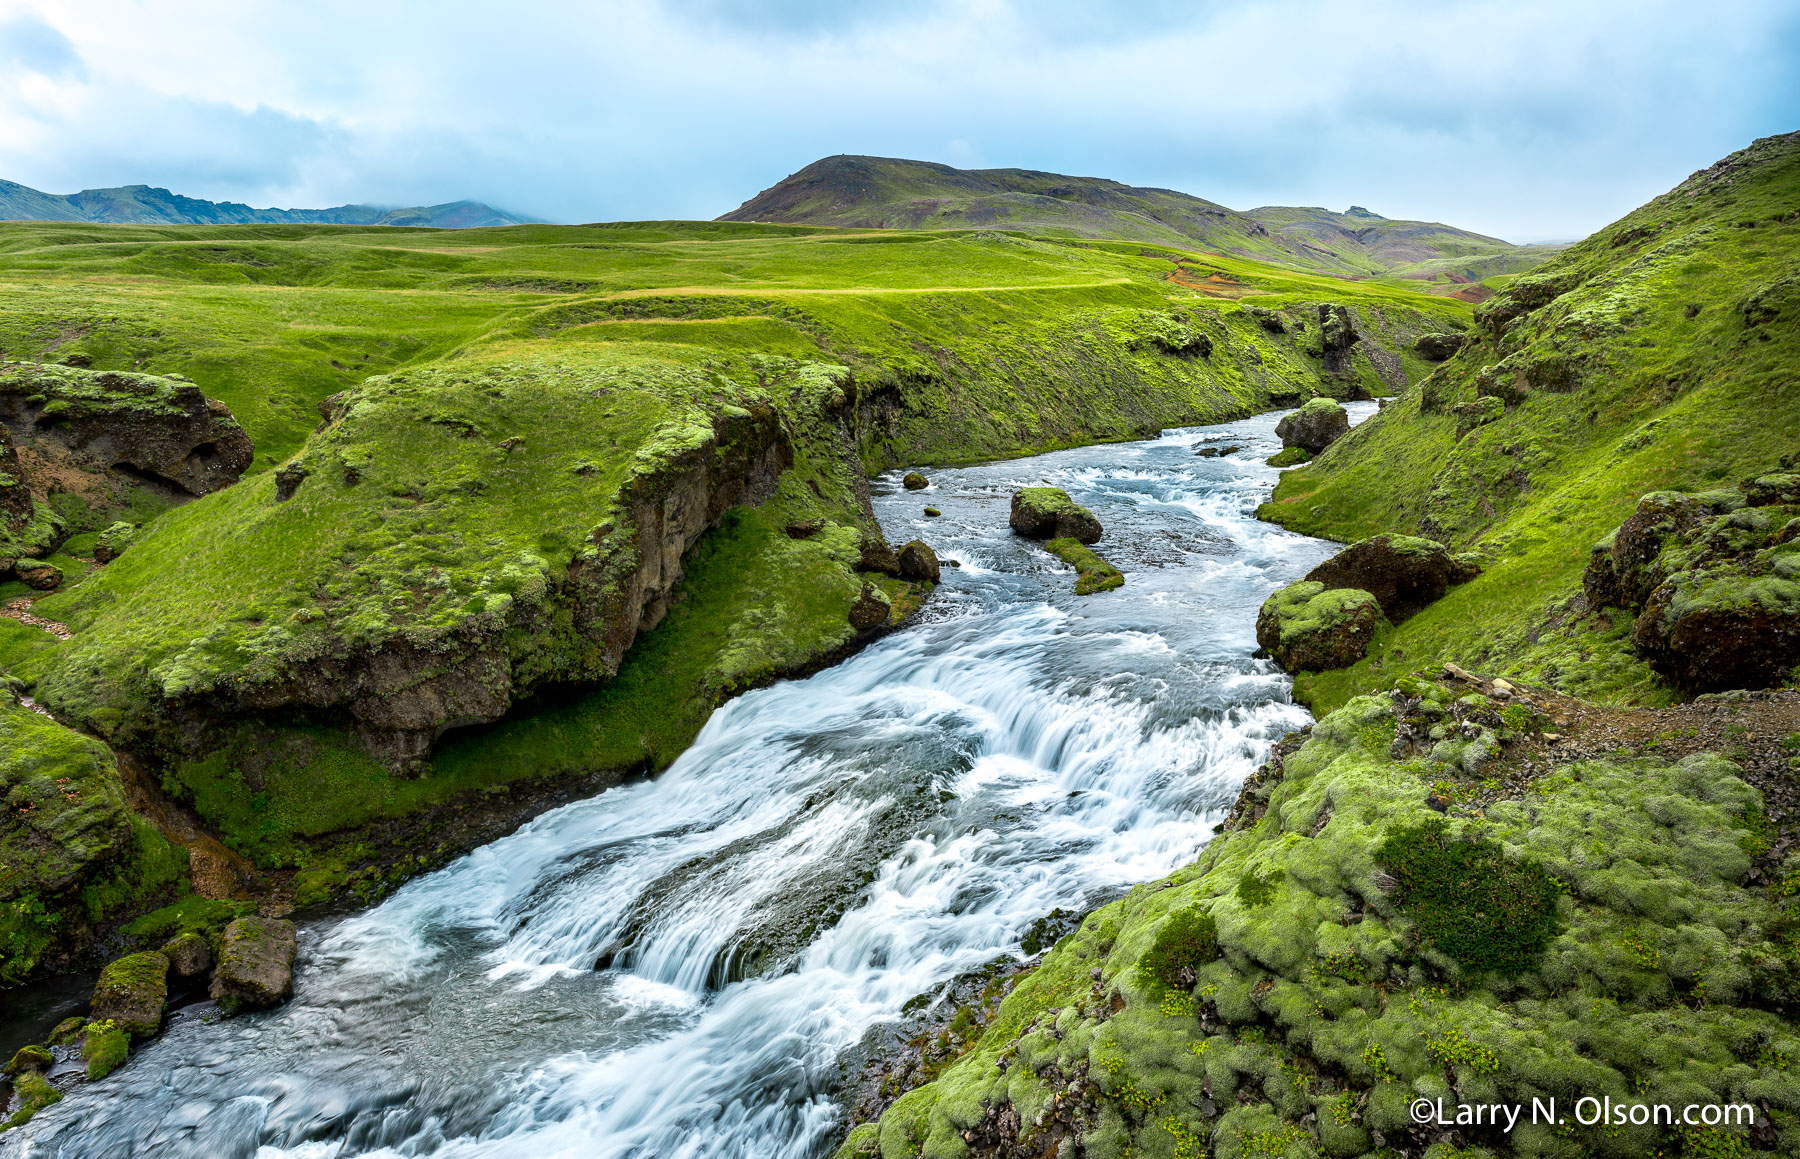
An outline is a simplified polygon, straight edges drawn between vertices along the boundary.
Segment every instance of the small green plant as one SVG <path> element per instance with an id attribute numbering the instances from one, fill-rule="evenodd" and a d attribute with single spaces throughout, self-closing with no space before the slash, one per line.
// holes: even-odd
<path id="1" fill-rule="evenodd" d="M 1628 933 L 1621 939 L 1629 956 L 1640 969 L 1651 970 L 1657 969 L 1660 964 L 1660 955 L 1656 948 L 1637 933 Z"/>
<path id="2" fill-rule="evenodd" d="M 84 1033 L 82 1057 L 86 1065 L 86 1074 L 89 1081 L 97 1081 L 107 1075 L 125 1060 L 129 1051 L 129 1033 L 109 1019 L 89 1024 Z"/>
<path id="3" fill-rule="evenodd" d="M 1362 1061 L 1375 1075 L 1379 1082 L 1398 1082 L 1399 1078 L 1391 1069 L 1385 1057 L 1385 1053 L 1379 1044 L 1370 1043 L 1365 1049 L 1362 1055 Z"/>
<path id="4" fill-rule="evenodd" d="M 1210 914 L 1195 905 L 1172 913 L 1159 932 L 1153 946 L 1139 961 L 1138 969 L 1170 989 L 1189 989 L 1193 983 L 1193 970 L 1217 957 L 1219 952 L 1216 923 Z"/>
<path id="5" fill-rule="evenodd" d="M 1272 901 L 1279 885 L 1285 876 L 1284 871 L 1279 869 L 1265 871 L 1246 871 L 1240 880 L 1234 892 L 1249 908 L 1258 908 Z"/>
<path id="6" fill-rule="evenodd" d="M 1374 857 L 1396 879 L 1395 894 L 1401 910 L 1415 922 L 1420 936 L 1467 969 L 1515 975 L 1529 968 L 1559 930 L 1557 882 L 1532 860 L 1512 860 L 1498 844 L 1485 838 L 1452 839 L 1443 820 L 1434 818 L 1418 824 L 1391 829 Z"/>

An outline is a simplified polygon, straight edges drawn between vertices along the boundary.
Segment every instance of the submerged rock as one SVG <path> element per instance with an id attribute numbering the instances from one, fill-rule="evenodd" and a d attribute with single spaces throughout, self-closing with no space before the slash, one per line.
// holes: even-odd
<path id="1" fill-rule="evenodd" d="M 940 565 L 934 550 L 921 540 L 913 540 L 904 545 L 898 552 L 899 574 L 901 578 L 916 581 L 940 582 Z"/>
<path id="2" fill-rule="evenodd" d="M 1346 667 L 1363 658 L 1376 631 L 1387 621 L 1375 596 L 1366 591 L 1346 588 L 1329 589 L 1321 582 L 1306 580 L 1286 586 L 1264 602 L 1255 625 L 1258 644 L 1288 672 L 1317 671 Z"/>
<path id="3" fill-rule="evenodd" d="M 1283 417 L 1277 424 L 1276 433 L 1286 447 L 1298 447 L 1314 454 L 1319 453 L 1350 429 L 1348 413 L 1342 405 L 1330 398 L 1316 397 Z"/>
<path id="4" fill-rule="evenodd" d="M 1048 487 L 1028 487 L 1016 491 L 1012 498 L 1009 525 L 1016 533 L 1032 539 L 1073 538 L 1085 544 L 1092 544 L 1102 539 L 1103 529 L 1099 521 L 1089 509 L 1075 503 L 1063 489 Z"/>
<path id="5" fill-rule="evenodd" d="M 219 959 L 210 989 L 210 996 L 229 1009 L 270 1007 L 290 996 L 292 986 L 292 965 L 296 952 L 296 929 L 291 921 L 254 916 L 235 919 L 226 927 L 222 936 Z"/>
<path id="6" fill-rule="evenodd" d="M 1458 563 L 1443 545 L 1431 540 L 1407 536 L 1379 535 L 1353 544 L 1310 571 L 1305 578 L 1322 584 L 1327 588 L 1353 588 L 1372 593 L 1389 619 L 1399 623 L 1443 596 L 1451 582 L 1467 573 L 1466 565 Z"/>
<path id="7" fill-rule="evenodd" d="M 129 1033 L 140 1036 L 154 1035 L 160 1028 L 167 995 L 167 978 L 170 966 L 170 960 L 160 952 L 148 951 L 125 956 L 108 964 L 102 972 L 91 999 L 90 1017 L 94 1022 L 111 1021 Z"/>

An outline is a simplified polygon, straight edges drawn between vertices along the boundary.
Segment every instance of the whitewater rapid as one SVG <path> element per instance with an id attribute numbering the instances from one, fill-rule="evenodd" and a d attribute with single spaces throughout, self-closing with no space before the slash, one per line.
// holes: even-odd
<path id="1" fill-rule="evenodd" d="M 840 1055 L 916 995 L 1017 948 L 1031 922 L 1058 907 L 1078 909 L 1191 861 L 1273 740 L 1308 721 L 1271 664 L 1251 658 L 1256 607 L 1329 553 L 1329 546 L 1253 520 L 1277 473 L 1261 461 L 1278 449 L 1271 415 L 1149 439 L 931 473 L 932 490 L 909 494 L 892 477 L 876 481 L 876 509 L 893 543 L 920 536 L 957 562 L 919 622 L 818 675 L 752 692 L 723 707 L 668 772 L 559 809 L 419 880 L 366 913 L 303 925 L 294 1001 L 274 1011 L 223 1020 L 207 1004 L 182 1010 L 120 1070 L 0 1138 L 0 1153 L 55 1157 L 572 1157 L 610 1159 L 827 1156 L 846 1126 L 834 1099 Z M 1095 509 L 1108 531 L 1099 549 L 1127 574 L 1122 590 L 1076 598 L 1070 570 L 1005 527 L 1012 489 L 1048 482 Z M 1195 447 L 1236 445 L 1236 454 L 1201 458 Z"/>

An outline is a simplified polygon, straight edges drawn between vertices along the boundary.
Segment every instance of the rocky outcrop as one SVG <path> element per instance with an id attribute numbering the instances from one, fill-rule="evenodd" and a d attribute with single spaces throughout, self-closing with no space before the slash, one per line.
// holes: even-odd
<path id="1" fill-rule="evenodd" d="M 1433 362 L 1445 361 L 1457 353 L 1468 341 L 1467 335 L 1456 333 L 1427 333 L 1414 341 L 1414 350 L 1420 357 Z"/>
<path id="2" fill-rule="evenodd" d="M 159 952 L 147 951 L 117 959 L 105 967 L 95 988 L 90 1005 L 90 1021 L 95 1022 L 111 1022 L 133 1035 L 142 1037 L 155 1034 L 161 1027 L 164 1005 L 167 999 L 167 978 L 170 966 L 170 960 Z"/>
<path id="3" fill-rule="evenodd" d="M 1075 503 L 1063 489 L 1049 487 L 1028 487 L 1016 491 L 1012 498 L 1008 525 L 1018 534 L 1032 539 L 1073 538 L 1085 544 L 1093 544 L 1102 538 L 1103 530 L 1099 521 L 1089 509 Z"/>
<path id="4" fill-rule="evenodd" d="M 938 558 L 932 548 L 922 540 L 913 540 L 902 546 L 898 553 L 899 575 L 902 579 L 929 582 L 935 584 L 940 581 L 940 566 Z"/>
<path id="5" fill-rule="evenodd" d="M 1344 305 L 1320 304 L 1318 310 L 1323 369 L 1326 374 L 1343 377 L 1351 372 L 1352 348 L 1361 339 L 1350 312 Z"/>
<path id="6" fill-rule="evenodd" d="M 1363 658 L 1377 630 L 1387 621 L 1376 598 L 1369 592 L 1346 588 L 1328 589 L 1323 583 L 1307 580 L 1286 586 L 1264 602 L 1257 619 L 1256 634 L 1259 647 L 1288 672 L 1319 671 L 1346 667 Z"/>
<path id="7" fill-rule="evenodd" d="M 1686 494 L 1665 491 L 1646 495 L 1618 531 L 1594 546 L 1584 577 L 1584 593 L 1591 607 L 1616 606 L 1638 612 L 1632 635 L 1634 649 L 1658 671 L 1688 693 L 1764 688 L 1784 681 L 1800 661 L 1800 504 L 1793 503 L 1800 479 L 1784 473 L 1746 481 L 1739 490 Z"/>
<path id="8" fill-rule="evenodd" d="M 296 954 L 296 936 L 294 924 L 286 920 L 249 916 L 235 920 L 226 927 L 222 936 L 219 957 L 209 992 L 211 997 L 230 1009 L 266 1008 L 284 1001 L 292 992 L 292 964 Z"/>
<path id="9" fill-rule="evenodd" d="M 1348 413 L 1335 399 L 1316 397 L 1283 417 L 1277 424 L 1276 433 L 1286 448 L 1297 447 L 1316 455 L 1348 431 L 1350 427 Z"/>
<path id="10" fill-rule="evenodd" d="M 1379 535 L 1353 544 L 1310 571 L 1305 578 L 1329 588 L 1354 588 L 1373 594 L 1387 618 L 1398 624 L 1442 597 L 1452 582 L 1468 575 L 1468 562 L 1459 563 L 1442 544 L 1426 539 L 1405 536 Z"/>
<path id="11" fill-rule="evenodd" d="M 91 370 L 62 366 L 11 364 L 0 375 L 0 424 L 11 429 L 28 475 L 52 468 L 64 481 L 69 471 L 146 483 L 181 496 L 202 496 L 233 483 L 253 461 L 252 443 L 223 403 L 205 397 L 197 385 L 180 377 Z"/>

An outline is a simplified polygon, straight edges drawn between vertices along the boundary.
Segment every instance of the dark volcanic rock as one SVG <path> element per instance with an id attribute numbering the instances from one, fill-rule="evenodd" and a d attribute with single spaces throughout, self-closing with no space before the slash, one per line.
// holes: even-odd
<path id="1" fill-rule="evenodd" d="M 1362 659 L 1375 632 L 1386 622 L 1376 598 L 1366 591 L 1351 589 L 1328 589 L 1324 584 L 1309 579 L 1285 587 L 1266 600 L 1259 613 L 1256 626 L 1258 644 L 1287 672 L 1318 671 L 1346 667 Z"/>
<path id="2" fill-rule="evenodd" d="M 212 997 L 228 1008 L 261 1008 L 275 1005 L 288 997 L 292 989 L 292 965 L 296 952 L 295 926 L 289 921 L 248 915 L 230 922 L 222 935 L 219 959 L 209 992 Z"/>
<path id="3" fill-rule="evenodd" d="M 899 559 L 894 549 L 878 536 L 864 536 L 859 546 L 859 559 L 856 565 L 857 570 L 898 576 L 900 568 Z"/>
<path id="4" fill-rule="evenodd" d="M 1348 431 L 1350 427 L 1348 413 L 1339 403 L 1329 398 L 1317 397 L 1282 418 L 1277 425 L 1276 433 L 1286 447 L 1298 447 L 1316 455 Z"/>
<path id="5" fill-rule="evenodd" d="M 940 580 L 940 568 L 938 559 L 933 549 L 921 540 L 913 540 L 904 545 L 898 552 L 900 578 L 917 581 L 928 581 L 935 584 Z"/>
<path id="6" fill-rule="evenodd" d="M 1348 309 L 1341 305 L 1319 305 L 1318 312 L 1321 334 L 1321 350 L 1324 372 L 1338 376 L 1348 374 L 1351 368 L 1351 350 L 1360 338 Z"/>
<path id="7" fill-rule="evenodd" d="M 102 972 L 91 999 L 90 1018 L 93 1022 L 111 1021 L 133 1035 L 144 1036 L 152 1035 L 160 1028 L 167 995 L 167 977 L 170 966 L 169 959 L 159 952 L 142 952 L 118 959 L 108 964 Z"/>
<path id="8" fill-rule="evenodd" d="M 1014 492 L 1008 524 L 1013 531 L 1028 538 L 1043 539 L 1070 537 L 1086 544 L 1098 543 L 1103 533 L 1102 525 L 1090 510 L 1075 503 L 1061 488 L 1031 487 Z"/>
<path id="9" fill-rule="evenodd" d="M 1352 588 L 1372 593 L 1389 619 L 1399 623 L 1442 596 L 1451 582 L 1465 571 L 1442 545 L 1432 540 L 1404 536 L 1380 535 L 1353 544 L 1309 572 L 1305 579 L 1323 584 L 1327 588 Z"/>
<path id="10" fill-rule="evenodd" d="M 11 364 L 0 376 L 0 424 L 10 428 L 23 454 L 45 463 L 98 475 L 123 473 L 134 481 L 158 483 L 187 495 L 204 495 L 234 483 L 253 460 L 252 443 L 222 402 L 206 398 L 195 384 L 179 378 L 53 366 Z"/>
<path id="11" fill-rule="evenodd" d="M 1451 357 L 1467 343 L 1468 339 L 1466 335 L 1455 333 L 1431 333 L 1420 336 L 1414 343 L 1414 350 L 1424 359 L 1441 362 Z"/>

